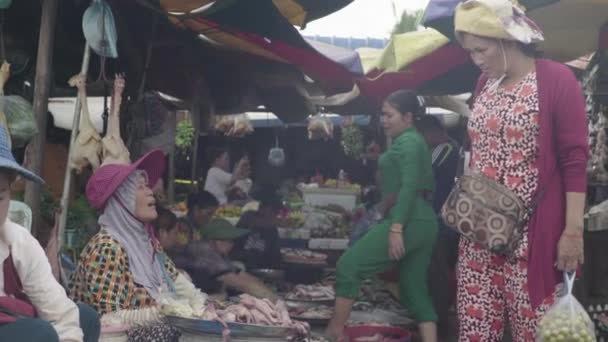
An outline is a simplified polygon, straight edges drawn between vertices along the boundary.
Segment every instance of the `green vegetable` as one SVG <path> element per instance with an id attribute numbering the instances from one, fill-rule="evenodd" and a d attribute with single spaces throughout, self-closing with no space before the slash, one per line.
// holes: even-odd
<path id="1" fill-rule="evenodd" d="M 363 133 L 358 126 L 354 125 L 354 124 L 343 128 L 342 133 L 342 140 L 341 142 L 345 155 L 351 158 L 359 159 L 364 151 L 363 140 Z"/>

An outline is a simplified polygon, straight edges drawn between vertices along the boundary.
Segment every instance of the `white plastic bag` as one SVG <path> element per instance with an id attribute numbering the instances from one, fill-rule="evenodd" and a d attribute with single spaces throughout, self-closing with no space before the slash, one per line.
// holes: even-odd
<path id="1" fill-rule="evenodd" d="M 550 308 L 540 322 L 537 333 L 537 342 L 595 342 L 595 329 L 592 321 L 583 307 L 572 294 L 572 290 L 575 278 L 575 274 L 564 273 L 564 283 L 566 287 L 566 294 L 558 299 L 556 303 Z"/>

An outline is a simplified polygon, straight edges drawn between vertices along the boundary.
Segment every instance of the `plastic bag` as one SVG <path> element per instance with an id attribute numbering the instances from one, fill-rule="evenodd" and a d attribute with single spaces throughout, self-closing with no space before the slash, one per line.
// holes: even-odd
<path id="1" fill-rule="evenodd" d="M 33 107 L 27 100 L 20 96 L 12 95 L 8 96 L 2 96 L 1 103 L 1 111 L 5 114 L 12 141 L 12 145 L 17 148 L 25 146 L 30 140 L 34 136 L 38 133 L 38 130 L 36 122 L 34 118 Z"/>
<path id="2" fill-rule="evenodd" d="M 580 342 L 596 342 L 594 325 L 589 316 L 583 307 L 572 294 L 572 290 L 575 278 L 575 274 L 564 273 L 564 283 L 566 287 L 566 294 L 558 299 L 556 303 L 550 308 L 540 322 L 537 332 L 537 342 L 550 342 L 557 341 Z"/>

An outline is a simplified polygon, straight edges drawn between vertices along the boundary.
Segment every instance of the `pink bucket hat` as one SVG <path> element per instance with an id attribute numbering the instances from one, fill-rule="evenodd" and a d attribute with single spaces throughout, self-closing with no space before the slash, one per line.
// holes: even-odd
<path id="1" fill-rule="evenodd" d="M 164 155 L 160 149 L 156 149 L 149 152 L 136 161 L 131 164 L 108 164 L 103 166 L 96 170 L 89 180 L 86 187 L 86 196 L 91 206 L 95 209 L 103 209 L 108 200 L 123 183 L 125 179 L 137 169 L 146 171 L 150 187 L 154 186 L 163 174 L 165 167 L 165 162 Z"/>

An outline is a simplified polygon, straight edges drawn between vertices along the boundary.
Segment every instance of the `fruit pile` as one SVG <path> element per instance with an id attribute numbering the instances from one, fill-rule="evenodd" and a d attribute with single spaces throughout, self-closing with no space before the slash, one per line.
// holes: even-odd
<path id="1" fill-rule="evenodd" d="M 217 217 L 224 218 L 231 218 L 240 217 L 241 215 L 241 208 L 236 206 L 228 205 L 219 208 L 218 209 L 215 213 L 216 218 Z"/>

